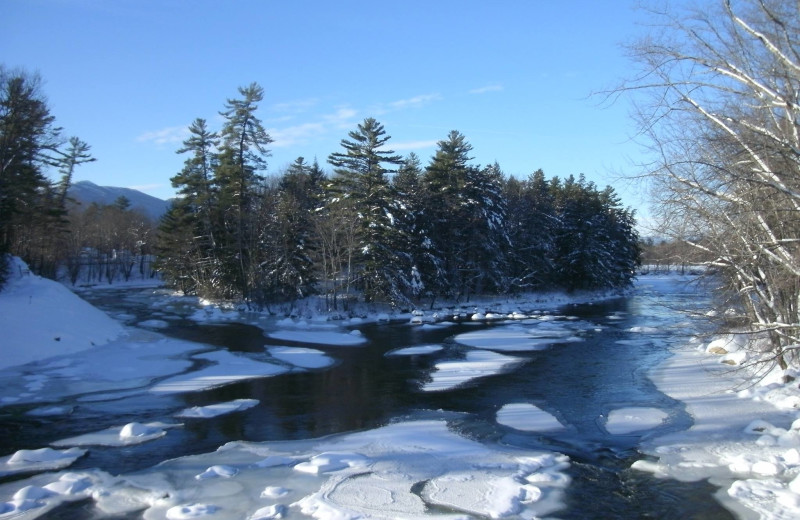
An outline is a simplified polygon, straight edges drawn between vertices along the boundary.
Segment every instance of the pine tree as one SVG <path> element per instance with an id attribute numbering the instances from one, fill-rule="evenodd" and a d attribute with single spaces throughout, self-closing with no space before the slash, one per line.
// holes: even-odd
<path id="1" fill-rule="evenodd" d="M 394 172 L 390 167 L 402 163 L 402 157 L 384 148 L 390 137 L 385 132 L 384 127 L 373 118 L 367 118 L 341 142 L 344 152 L 332 153 L 327 161 L 336 168 L 330 184 L 330 204 L 340 206 L 358 218 L 357 249 L 354 253 L 358 271 L 358 281 L 368 301 L 385 299 L 395 303 L 404 302 L 411 278 L 410 256 L 402 248 L 402 240 L 395 222 L 395 215 L 399 209 L 395 203 L 388 174 Z"/>
<path id="2" fill-rule="evenodd" d="M 269 155 L 268 145 L 273 142 L 255 113 L 263 96 L 263 88 L 253 82 L 247 87 L 239 87 L 240 99 L 229 99 L 225 106 L 226 110 L 220 113 L 226 119 L 221 132 L 222 142 L 215 178 L 220 190 L 219 203 L 223 211 L 222 218 L 225 233 L 224 240 L 225 249 L 223 259 L 230 263 L 221 269 L 227 279 L 226 283 L 237 288 L 240 296 L 249 302 L 255 266 L 251 263 L 251 250 L 256 244 L 255 226 L 248 216 L 255 213 L 255 198 L 263 178 L 257 172 L 266 168 L 266 159 Z"/>
<path id="3" fill-rule="evenodd" d="M 542 170 L 537 170 L 522 182 L 512 177 L 507 180 L 504 189 L 508 210 L 507 222 L 509 237 L 513 245 L 509 261 L 510 285 L 515 290 L 530 290 L 545 289 L 554 283 L 553 276 L 553 244 L 556 221 L 554 200 Z"/>
<path id="4" fill-rule="evenodd" d="M 213 182 L 213 173 L 217 164 L 216 151 L 219 141 L 217 134 L 208 130 L 205 119 L 198 118 L 189 127 L 189 136 L 175 153 L 191 155 L 184 161 L 184 168 L 170 180 L 178 195 L 167 217 L 170 221 L 162 223 L 159 242 L 160 256 L 165 257 L 181 256 L 173 261 L 161 263 L 161 269 L 167 281 L 178 280 L 184 292 L 198 292 L 207 297 L 221 296 L 218 292 L 219 285 L 218 272 L 221 263 L 215 233 L 219 226 L 219 213 L 217 203 L 217 189 Z M 177 265 L 177 272 L 171 269 Z"/>
<path id="5" fill-rule="evenodd" d="M 464 248 L 468 218 L 464 197 L 469 175 L 472 147 L 463 135 L 456 131 L 451 131 L 446 140 L 439 141 L 437 151 L 426 169 L 422 179 L 423 195 L 423 208 L 430 230 L 431 246 L 429 251 L 431 260 L 421 271 L 422 279 L 431 296 L 432 300 L 438 296 L 459 297 L 463 295 L 467 281 L 464 269 Z"/>

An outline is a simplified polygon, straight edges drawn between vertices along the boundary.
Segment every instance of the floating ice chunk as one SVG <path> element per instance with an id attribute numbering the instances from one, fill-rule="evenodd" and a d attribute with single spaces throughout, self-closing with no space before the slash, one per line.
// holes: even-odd
<path id="1" fill-rule="evenodd" d="M 444 391 L 457 387 L 477 378 L 498 374 L 509 367 L 525 361 L 523 359 L 499 354 L 494 352 L 477 350 L 467 352 L 464 360 L 457 360 L 443 361 L 435 365 L 435 369 L 431 376 L 431 381 L 424 384 L 421 390 L 428 391 Z"/>
<path id="2" fill-rule="evenodd" d="M 206 368 L 180 375 L 164 380 L 150 389 L 151 392 L 160 393 L 189 392 L 196 392 L 248 379 L 272 376 L 284 373 L 289 369 L 274 364 L 257 361 L 247 357 L 220 350 L 196 355 L 195 358 L 203 359 L 217 363 L 214 365 Z"/>
<path id="3" fill-rule="evenodd" d="M 518 326 L 506 326 L 469 332 L 457 335 L 454 339 L 458 343 L 475 348 L 506 352 L 543 350 L 555 343 L 575 341 L 581 341 L 581 339 L 573 335 L 572 330 L 563 335 L 559 332 L 543 331 L 537 332 L 533 329 L 528 329 Z"/>
<path id="4" fill-rule="evenodd" d="M 660 409 L 644 407 L 631 407 L 611 411 L 606 422 L 605 427 L 608 432 L 615 435 L 622 435 L 654 428 L 662 424 L 667 417 L 667 413 Z"/>
<path id="5" fill-rule="evenodd" d="M 120 427 L 114 427 L 103 430 L 56 441 L 51 444 L 54 446 L 86 446 L 91 445 L 114 446 L 125 446 L 143 443 L 159 438 L 167 434 L 164 428 L 172 428 L 181 426 L 181 424 L 169 424 L 157 422 L 144 424 L 133 422 Z"/>
<path id="6" fill-rule="evenodd" d="M 367 340 L 360 334 L 356 334 L 328 331 L 308 331 L 281 330 L 267 334 L 272 338 L 284 341 L 291 341 L 301 343 L 319 344 L 333 346 L 354 346 L 366 344 Z"/>
<path id="7" fill-rule="evenodd" d="M 334 360 L 321 351 L 315 349 L 298 347 L 278 346 L 280 347 L 270 347 L 268 350 L 273 357 L 280 360 L 302 368 L 314 369 L 327 367 L 333 364 Z"/>
<path id="8" fill-rule="evenodd" d="M 181 418 L 210 418 L 231 413 L 245 410 L 253 407 L 259 405 L 259 400 L 255 399 L 236 399 L 236 400 L 204 406 L 197 406 L 185 409 L 174 416 Z"/>
<path id="9" fill-rule="evenodd" d="M 240 472 L 237 468 L 227 465 L 214 465 L 205 470 L 204 472 L 195 476 L 195 480 L 202 480 L 216 478 L 230 478 L 235 476 Z"/>
<path id="10" fill-rule="evenodd" d="M 518 430 L 538 432 L 558 430 L 563 429 L 564 425 L 557 420 L 554 416 L 542 410 L 533 404 L 523 403 L 505 404 L 497 413 L 497 422 L 504 425 Z"/>
<path id="11" fill-rule="evenodd" d="M 172 507 L 166 511 L 166 518 L 169 520 L 180 520 L 196 518 L 213 515 L 220 509 L 218 506 L 206 504 L 198 504 L 181 505 Z"/>
<path id="12" fill-rule="evenodd" d="M 432 345 L 423 345 L 392 350 L 384 354 L 387 356 L 405 356 L 424 355 L 434 353 L 442 350 L 444 346 L 434 344 Z"/>
<path id="13" fill-rule="evenodd" d="M 64 450 L 55 450 L 51 448 L 42 448 L 34 450 L 20 450 L 9 456 L 0 458 L 0 476 L 18 473 L 46 471 L 61 469 L 69 466 L 79 458 L 86 454 L 86 449 L 72 448 Z"/>

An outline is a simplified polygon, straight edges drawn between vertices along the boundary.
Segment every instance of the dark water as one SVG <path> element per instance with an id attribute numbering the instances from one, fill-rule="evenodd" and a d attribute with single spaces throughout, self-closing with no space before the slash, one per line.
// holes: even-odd
<path id="1" fill-rule="evenodd" d="M 210 419 L 184 420 L 185 426 L 158 440 L 128 448 L 94 448 L 71 468 L 98 468 L 117 475 L 147 468 L 166 459 L 212 451 L 230 440 L 268 441 L 305 439 L 381 426 L 396 418 L 413 418 L 435 410 L 459 412 L 453 426 L 473 439 L 517 447 L 558 451 L 570 456 L 572 483 L 567 489 L 567 508 L 556 515 L 565 519 L 616 518 L 680 518 L 725 519 L 733 517 L 713 500 L 714 487 L 703 483 L 684 484 L 628 469 L 641 456 L 636 448 L 644 438 L 690 427 L 691 420 L 681 404 L 660 393 L 648 379 L 646 371 L 667 357 L 669 345 L 684 341 L 694 325 L 671 308 L 699 303 L 697 290 L 672 284 L 649 284 L 645 278 L 632 296 L 594 305 L 570 306 L 561 313 L 593 323 L 598 328 L 581 333 L 584 341 L 558 344 L 545 351 L 510 354 L 527 360 L 509 372 L 479 379 L 449 392 L 424 392 L 419 389 L 437 361 L 459 355 L 452 336 L 479 328 L 507 326 L 503 324 L 458 324 L 437 330 L 401 324 L 381 324 L 358 327 L 370 342 L 362 347 L 329 347 L 313 345 L 337 361 L 332 367 L 248 381 L 202 392 L 163 397 L 143 392 L 64 403 L 75 407 L 71 415 L 37 419 L 22 414 L 26 408 L 4 408 L 0 438 L 6 453 L 21 448 L 39 448 L 57 439 L 132 422 L 172 421 L 171 415 L 185 408 L 241 398 L 257 398 L 261 404 L 249 410 Z M 179 306 L 160 307 L 154 317 L 152 303 L 162 297 L 150 289 L 90 293 L 85 298 L 112 314 L 126 313 L 131 324 L 143 319 L 164 319 L 171 325 L 159 333 L 243 352 L 256 357 L 263 354 L 265 346 L 290 343 L 270 340 L 256 327 L 240 324 L 198 325 L 186 318 L 187 310 Z M 529 402 L 555 415 L 568 429 L 549 435 L 519 431 L 497 424 L 494 417 L 503 404 Z M 631 406 L 656 407 L 670 412 L 668 421 L 662 427 L 631 435 L 608 435 L 602 425 L 610 410 Z M 445 349 L 431 356 L 384 356 L 391 349 L 433 343 L 443 344 Z M 52 518 L 93 518 L 92 507 L 83 502 L 60 509 Z M 649 327 L 645 332 L 631 332 L 636 327 Z"/>

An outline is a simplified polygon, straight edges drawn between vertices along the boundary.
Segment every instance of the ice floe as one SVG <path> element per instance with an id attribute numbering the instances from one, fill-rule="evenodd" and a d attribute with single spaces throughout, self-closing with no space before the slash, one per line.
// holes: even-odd
<path id="1" fill-rule="evenodd" d="M 610 411 L 605 424 L 605 429 L 610 433 L 616 435 L 622 435 L 651 429 L 660 426 L 667 417 L 667 413 L 660 409 L 648 407 L 629 407 Z"/>
<path id="2" fill-rule="evenodd" d="M 259 400 L 255 399 L 237 399 L 231 401 L 202 406 L 198 406 L 187 408 L 175 414 L 176 417 L 183 418 L 210 418 L 245 410 L 253 407 L 259 404 Z"/>
<path id="3" fill-rule="evenodd" d="M 504 425 L 518 430 L 536 432 L 542 432 L 559 430 L 564 429 L 564 425 L 553 415 L 530 403 L 513 403 L 502 406 L 496 415 L 497 422 Z"/>
<path id="4" fill-rule="evenodd" d="M 74 448 L 59 450 L 46 447 L 44 448 L 29 450 L 25 449 L 19 450 L 8 456 L 0 457 L 0 476 L 22 473 L 57 470 L 62 469 L 71 465 L 78 459 L 87 453 L 86 449 Z"/>
<path id="5" fill-rule="evenodd" d="M 525 361 L 524 359 L 503 355 L 492 351 L 472 350 L 465 353 L 464 359 L 440 361 L 436 364 L 433 371 L 430 375 L 430 381 L 425 382 L 420 388 L 424 391 L 443 391 L 455 388 L 475 379 L 500 373 L 514 365 Z"/>
<path id="6" fill-rule="evenodd" d="M 333 364 L 334 360 L 321 351 L 315 349 L 299 347 L 278 346 L 276 347 L 270 347 L 267 349 L 272 357 L 301 368 L 314 369 L 323 368 Z"/>
<path id="7" fill-rule="evenodd" d="M 211 366 L 169 378 L 150 388 L 150 392 L 161 393 L 196 392 L 248 379 L 272 376 L 287 372 L 288 368 L 270 363 L 257 361 L 243 355 L 239 355 L 222 350 L 194 355 L 194 358 L 214 362 Z"/>
<path id="8" fill-rule="evenodd" d="M 182 426 L 178 424 L 171 424 L 156 422 L 144 424 L 136 422 L 132 422 L 120 427 L 114 427 L 99 431 L 59 440 L 53 442 L 52 446 L 87 446 L 91 445 L 112 446 L 126 446 L 143 443 L 157 439 L 167 434 L 166 429 Z"/>
<path id="9" fill-rule="evenodd" d="M 412 347 L 408 347 L 391 350 L 384 355 L 388 356 L 411 356 L 432 354 L 441 351 L 444 345 L 436 344 L 431 345 L 421 345 Z"/>
<path id="10" fill-rule="evenodd" d="M 357 329 L 349 333 L 333 331 L 299 330 L 279 330 L 268 334 L 269 338 L 285 341 L 333 346 L 354 346 L 363 345 L 368 342 Z"/>

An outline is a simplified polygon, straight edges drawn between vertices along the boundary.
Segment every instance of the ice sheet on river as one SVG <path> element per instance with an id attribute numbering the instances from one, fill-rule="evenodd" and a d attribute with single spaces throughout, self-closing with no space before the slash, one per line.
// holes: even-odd
<path id="1" fill-rule="evenodd" d="M 582 341 L 580 337 L 576 336 L 574 330 L 566 326 L 552 326 L 552 322 L 536 327 L 508 326 L 496 327 L 459 334 L 453 339 L 458 343 L 475 348 L 506 352 L 543 350 L 555 343 Z"/>
<path id="2" fill-rule="evenodd" d="M 349 333 L 332 331 L 292 330 L 279 330 L 268 334 L 270 338 L 287 341 L 333 346 L 354 346 L 363 345 L 368 342 L 357 329 Z"/>
<path id="3" fill-rule="evenodd" d="M 440 391 L 449 390 L 462 385 L 474 379 L 494 375 L 500 373 L 514 365 L 526 361 L 520 358 L 502 355 L 491 351 L 473 350 L 466 353 L 464 359 L 442 361 L 437 363 L 430 376 L 430 380 L 422 385 L 422 391 Z"/>
<path id="4" fill-rule="evenodd" d="M 169 378 L 152 387 L 150 391 L 156 393 L 197 392 L 243 380 L 277 375 L 287 372 L 289 368 L 265 362 L 258 361 L 242 355 L 238 355 L 224 350 L 220 350 L 196 355 L 194 358 L 214 362 L 211 366 Z"/>
<path id="5" fill-rule="evenodd" d="M 564 429 L 564 425 L 554 416 L 532 404 L 526 403 L 511 403 L 503 406 L 497 413 L 497 422 L 515 429 L 524 431 L 541 432 L 559 430 Z"/>
<path id="6" fill-rule="evenodd" d="M 206 517 L 220 519 L 276 518 L 284 514 L 301 514 L 317 518 L 349 520 L 359 518 L 463 518 L 463 513 L 495 518 L 517 515 L 526 519 L 549 514 L 561 509 L 563 490 L 570 482 L 564 471 L 569 465 L 567 457 L 559 454 L 486 445 L 454 433 L 444 420 L 420 420 L 393 424 L 373 430 L 314 440 L 262 443 L 232 442 L 211 453 L 169 460 L 147 471 L 114 477 L 98 470 L 59 474 L 44 474 L 0 487 L 0 513 L 21 512 L 21 493 L 28 497 L 26 518 L 34 518 L 62 502 L 92 497 L 103 514 L 120 516 L 143 510 L 143 519 Z M 435 506 L 444 506 L 455 513 L 436 513 Z M 82 485 L 67 486 L 71 481 Z"/>

